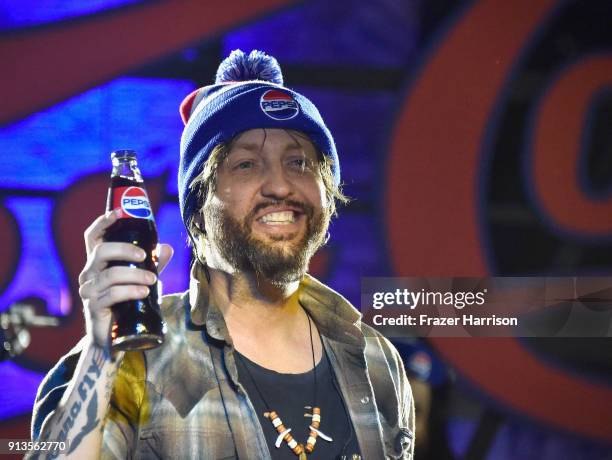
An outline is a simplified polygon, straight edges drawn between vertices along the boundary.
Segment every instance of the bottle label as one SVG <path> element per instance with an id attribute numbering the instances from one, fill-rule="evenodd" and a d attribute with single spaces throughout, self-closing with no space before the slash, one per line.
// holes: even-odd
<path id="1" fill-rule="evenodd" d="M 113 209 L 119 209 L 120 213 L 119 218 L 137 218 L 153 220 L 153 214 L 146 191 L 142 188 L 134 186 L 129 186 L 127 187 L 118 187 L 113 190 Z"/>

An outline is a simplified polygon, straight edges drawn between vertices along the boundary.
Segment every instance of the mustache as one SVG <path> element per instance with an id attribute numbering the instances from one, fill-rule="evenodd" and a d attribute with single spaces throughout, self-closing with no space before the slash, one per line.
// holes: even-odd
<path id="1" fill-rule="evenodd" d="M 309 217 L 309 218 L 313 216 L 314 212 L 314 207 L 306 203 L 294 200 L 286 199 L 284 200 L 270 200 L 265 202 L 257 203 L 251 211 L 247 216 L 246 221 L 250 223 L 254 220 L 254 218 L 257 213 L 270 207 L 286 206 L 295 208 Z"/>

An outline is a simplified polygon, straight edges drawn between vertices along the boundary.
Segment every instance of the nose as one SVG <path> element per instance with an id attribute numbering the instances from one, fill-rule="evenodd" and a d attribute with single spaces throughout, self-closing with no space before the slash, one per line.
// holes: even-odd
<path id="1" fill-rule="evenodd" d="M 289 197 L 293 192 L 293 185 L 286 175 L 286 173 L 280 164 L 274 164 L 268 166 L 265 171 L 261 188 L 261 194 L 265 197 L 275 199 L 283 199 Z"/>

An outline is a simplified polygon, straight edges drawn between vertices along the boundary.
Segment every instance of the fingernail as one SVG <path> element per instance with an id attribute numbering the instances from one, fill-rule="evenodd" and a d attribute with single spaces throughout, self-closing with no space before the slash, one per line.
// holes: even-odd
<path id="1" fill-rule="evenodd" d="M 141 287 L 140 290 L 140 292 L 143 297 L 148 295 L 149 293 L 149 288 L 147 287 Z"/>
<path id="2" fill-rule="evenodd" d="M 152 273 L 147 273 L 146 277 L 148 282 L 150 283 L 154 283 L 156 280 L 156 276 Z"/>
<path id="3" fill-rule="evenodd" d="M 136 249 L 135 255 L 137 258 L 142 260 L 146 258 L 146 253 L 144 250 L 138 249 L 137 251 Z"/>

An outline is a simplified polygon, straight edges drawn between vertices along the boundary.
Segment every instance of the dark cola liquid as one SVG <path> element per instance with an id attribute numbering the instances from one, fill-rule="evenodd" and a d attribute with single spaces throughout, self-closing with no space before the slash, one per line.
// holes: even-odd
<path id="1" fill-rule="evenodd" d="M 159 296 L 158 283 L 149 286 L 150 291 L 148 296 L 143 299 L 117 303 L 112 308 L 114 319 L 111 331 L 111 344 L 114 349 L 123 350 L 144 350 L 159 346 L 163 341 L 165 326 L 159 311 L 160 300 Z M 142 268 L 157 274 L 157 257 L 156 250 L 158 238 L 155 222 L 151 219 L 139 218 L 119 218 L 105 233 L 104 240 L 108 242 L 120 242 L 134 244 L 145 250 L 147 257 L 142 263 L 120 262 L 110 262 L 109 267 L 118 265 Z M 134 186 L 142 188 L 144 184 L 120 177 L 112 177 L 107 204 L 107 210 L 113 210 L 113 205 L 120 197 L 115 198 L 114 194 L 120 193 L 120 188 Z"/>

